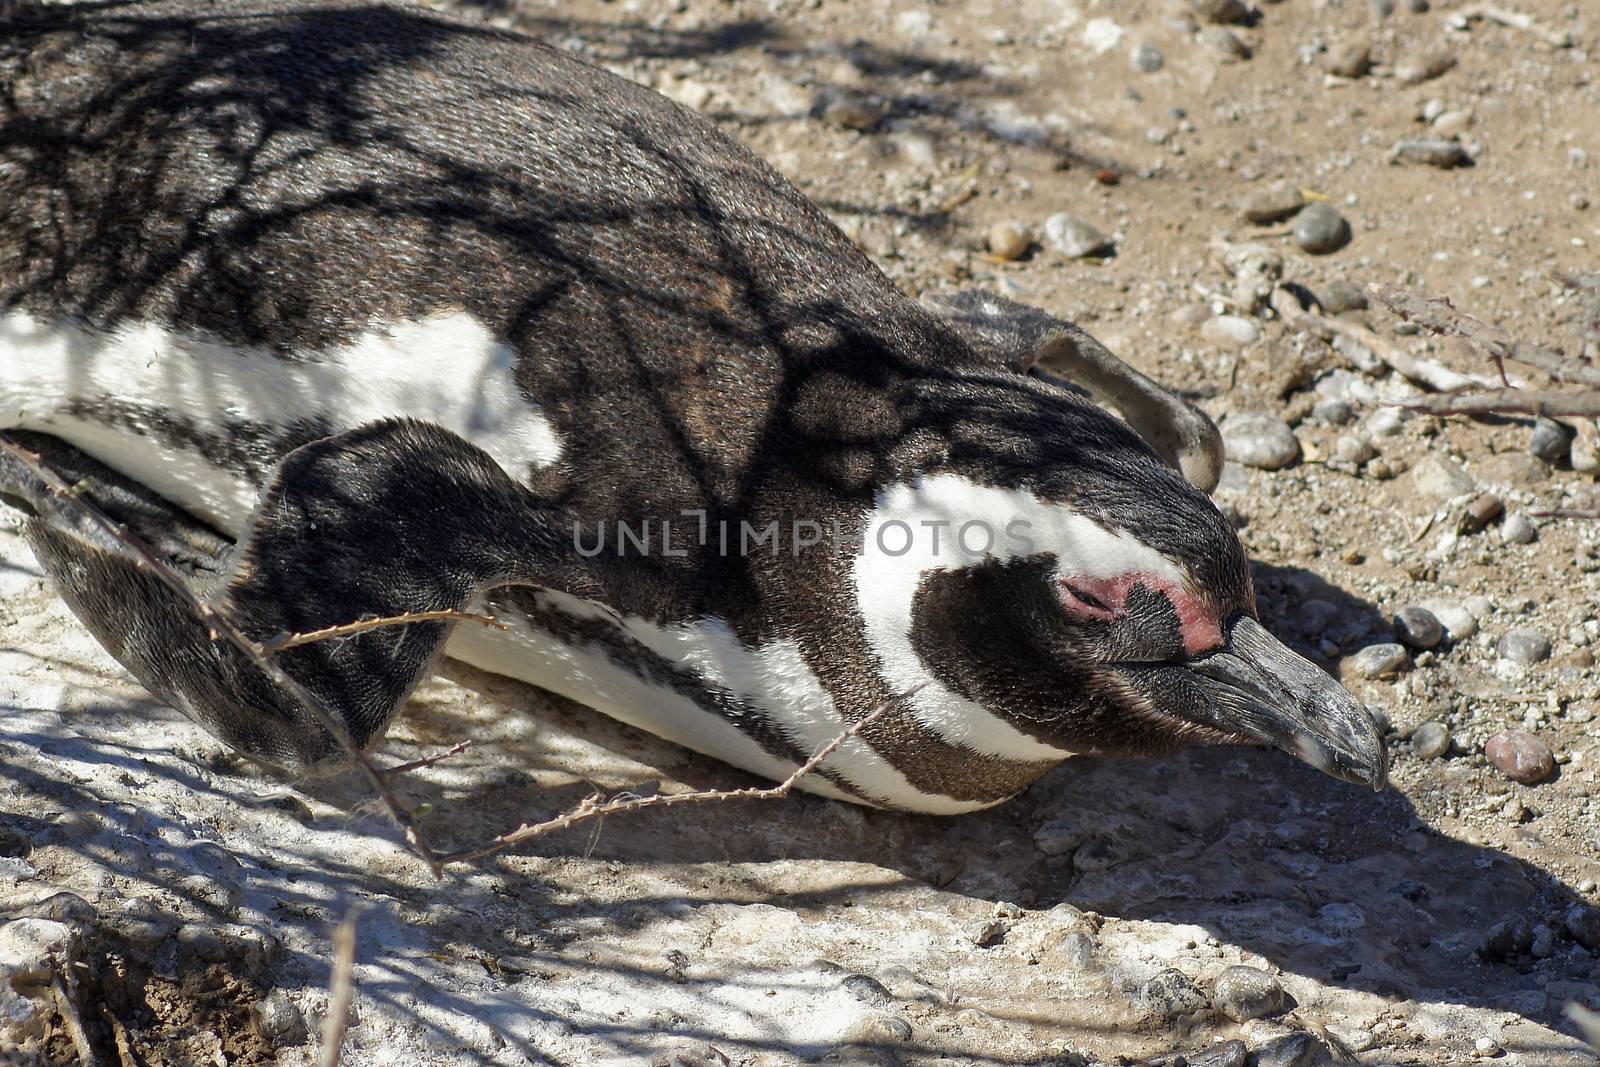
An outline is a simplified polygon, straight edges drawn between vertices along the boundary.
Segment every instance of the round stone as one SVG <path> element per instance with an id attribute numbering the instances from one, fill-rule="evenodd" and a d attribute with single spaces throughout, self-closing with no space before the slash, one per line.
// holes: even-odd
<path id="1" fill-rule="evenodd" d="M 1289 427 L 1282 419 L 1267 413 L 1256 412 L 1234 415 L 1225 420 L 1221 430 L 1227 458 L 1245 466 L 1268 470 L 1277 470 L 1294 464 L 1301 456 L 1300 444 Z"/>
<path id="2" fill-rule="evenodd" d="M 1140 1000 L 1148 1012 L 1167 1023 L 1186 1016 L 1206 1011 L 1210 1006 L 1208 999 L 1192 980 L 1175 968 L 1168 968 L 1159 972 L 1144 983 L 1140 991 Z"/>
<path id="3" fill-rule="evenodd" d="M 1472 492 L 1476 485 L 1475 481 L 1460 465 L 1445 457 L 1434 453 L 1429 453 L 1416 463 L 1412 470 L 1411 477 L 1413 484 L 1419 493 L 1428 498 L 1441 501 L 1454 499 Z"/>
<path id="4" fill-rule="evenodd" d="M 1234 315 L 1219 315 L 1204 322 L 1200 329 L 1201 338 L 1218 347 L 1233 349 L 1244 348 L 1260 338 L 1260 329 L 1252 319 Z"/>
<path id="5" fill-rule="evenodd" d="M 1328 73 L 1345 78 L 1358 78 L 1366 74 L 1372 67 L 1370 51 L 1364 42 L 1349 42 L 1330 48 L 1321 58 L 1321 65 Z"/>
<path id="6" fill-rule="evenodd" d="M 1572 443 L 1575 431 L 1565 425 L 1550 418 L 1540 418 L 1536 422 L 1529 439 L 1529 452 L 1541 461 L 1556 467 L 1570 466 Z"/>
<path id="7" fill-rule="evenodd" d="M 1027 253 L 1032 243 L 1032 237 L 1023 226 L 1014 221 L 1003 221 L 995 224 L 990 230 L 987 237 L 987 243 L 990 250 L 997 258 L 1010 261 L 1019 259 Z"/>
<path id="8" fill-rule="evenodd" d="M 1524 512 L 1516 511 L 1507 516 L 1500 532 L 1502 540 L 1506 543 L 1520 545 L 1532 543 L 1538 536 L 1537 529 Z"/>
<path id="9" fill-rule="evenodd" d="M 1329 204 L 1320 202 L 1309 205 L 1296 216 L 1293 231 L 1293 239 L 1304 251 L 1317 255 L 1329 254 L 1344 248 L 1352 239 L 1351 228 L 1343 216 Z"/>
<path id="10" fill-rule="evenodd" d="M 1328 314 L 1334 314 L 1365 309 L 1370 305 L 1365 291 L 1359 284 L 1343 279 L 1335 279 L 1317 291 L 1318 302 Z"/>
<path id="11" fill-rule="evenodd" d="M 274 989 L 252 1007 L 251 1022 L 258 1036 L 275 1049 L 299 1045 L 307 1039 L 308 1032 L 304 1015 L 283 989 Z"/>
<path id="12" fill-rule="evenodd" d="M 1149 42 L 1142 42 L 1135 46 L 1131 54 L 1131 63 L 1135 70 L 1144 73 L 1155 73 L 1163 68 L 1165 61 L 1164 55 L 1159 47 Z"/>
<path id="13" fill-rule="evenodd" d="M 1284 991 L 1276 978 L 1264 970 L 1247 966 L 1230 966 L 1220 973 L 1213 984 L 1212 1001 L 1218 1011 L 1235 1022 L 1243 1022 L 1279 1014 L 1283 1010 L 1285 1001 Z"/>
<path id="14" fill-rule="evenodd" d="M 1348 661 L 1353 672 L 1359 677 L 1371 679 L 1395 673 L 1408 666 L 1409 658 L 1407 651 L 1403 645 L 1396 643 L 1382 643 L 1366 647 L 1351 656 Z"/>
<path id="15" fill-rule="evenodd" d="M 1403 643 L 1414 649 L 1433 649 L 1444 639 L 1444 629 L 1442 623 L 1433 613 L 1419 606 L 1407 606 L 1395 614 L 1394 623 L 1396 634 Z"/>
<path id="16" fill-rule="evenodd" d="M 1086 220 L 1066 213 L 1057 213 L 1047 218 L 1044 229 L 1047 239 L 1058 251 L 1071 258 L 1083 258 L 1110 250 L 1112 242 L 1110 238 Z"/>
<path id="17" fill-rule="evenodd" d="M 1256 1048 L 1253 1060 L 1257 1067 L 1309 1067 L 1317 1061 L 1321 1048 L 1317 1041 L 1306 1031 L 1297 1031 L 1269 1039 Z"/>
<path id="18" fill-rule="evenodd" d="M 1442 722 L 1430 721 L 1424 723 L 1416 729 L 1411 738 L 1412 751 L 1420 758 L 1428 760 L 1437 759 L 1448 753 L 1452 743 L 1452 737 L 1448 728 Z"/>
<path id="19" fill-rule="evenodd" d="M 1548 659 L 1552 651 L 1551 641 L 1541 633 L 1531 628 L 1518 628 L 1505 633 L 1497 644 L 1497 653 L 1501 658 L 1522 666 L 1529 666 Z"/>
<path id="20" fill-rule="evenodd" d="M 1565 926 L 1571 937 L 1586 949 L 1593 953 L 1600 953 L 1600 910 L 1582 905 L 1574 905 L 1565 915 Z"/>
<path id="21" fill-rule="evenodd" d="M 1377 455 L 1376 449 L 1368 442 L 1354 434 L 1342 434 L 1335 440 L 1333 450 L 1335 459 L 1348 464 L 1358 465 L 1368 462 Z"/>
<path id="22" fill-rule="evenodd" d="M 1277 182 L 1251 193 L 1242 206 L 1242 214 L 1247 221 L 1258 224 L 1276 223 L 1293 216 L 1305 206 L 1306 202 L 1299 187 L 1289 182 Z"/>
<path id="23" fill-rule="evenodd" d="M 1415 85 L 1438 77 L 1453 68 L 1457 62 L 1456 57 L 1450 52 L 1440 49 L 1434 49 L 1402 58 L 1394 67 L 1394 79 L 1402 85 Z"/>
<path id="24" fill-rule="evenodd" d="M 1523 784 L 1538 784 L 1554 774 L 1555 764 L 1553 753 L 1544 742 L 1526 731 L 1512 730 L 1495 735 L 1485 745 L 1485 755 L 1493 765 L 1509 778 Z"/>
<path id="25" fill-rule="evenodd" d="M 1346 425 L 1354 420 L 1354 410 L 1349 401 L 1335 397 L 1326 397 L 1315 401 L 1311 413 L 1313 419 L 1324 424 L 1338 426 Z"/>

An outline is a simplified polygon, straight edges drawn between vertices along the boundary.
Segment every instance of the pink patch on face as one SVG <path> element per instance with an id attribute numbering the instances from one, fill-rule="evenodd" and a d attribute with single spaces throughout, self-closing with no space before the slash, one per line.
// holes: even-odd
<path id="1" fill-rule="evenodd" d="M 1109 621 L 1124 613 L 1127 599 L 1133 588 L 1142 585 L 1167 597 L 1179 619 L 1180 635 L 1186 655 L 1195 657 L 1214 650 L 1225 642 L 1220 621 L 1210 606 L 1179 583 L 1168 578 L 1145 573 L 1131 572 L 1110 578 L 1070 577 L 1060 579 L 1060 602 L 1067 612 L 1078 617 Z"/>

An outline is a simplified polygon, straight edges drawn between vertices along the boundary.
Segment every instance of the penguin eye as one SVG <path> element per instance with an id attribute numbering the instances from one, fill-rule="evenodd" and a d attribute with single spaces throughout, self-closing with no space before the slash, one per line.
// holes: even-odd
<path id="1" fill-rule="evenodd" d="M 1058 581 L 1060 604 L 1072 616 L 1106 621 L 1115 618 L 1126 596 L 1126 589 L 1119 587 L 1117 580 L 1112 581 L 1077 578 L 1065 578 Z"/>

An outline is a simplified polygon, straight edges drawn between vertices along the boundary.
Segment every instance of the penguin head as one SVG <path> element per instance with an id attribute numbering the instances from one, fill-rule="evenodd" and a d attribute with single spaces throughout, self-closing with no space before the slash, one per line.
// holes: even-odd
<path id="1" fill-rule="evenodd" d="M 1192 487 L 1123 423 L 1080 397 L 1019 377 L 952 381 L 919 392 L 910 408 L 921 425 L 922 444 L 904 449 L 893 483 L 877 492 L 853 574 L 870 641 L 892 682 L 931 681 L 915 698 L 921 716 L 937 729 L 980 750 L 1028 752 L 1033 745 L 1072 754 L 1159 755 L 1197 744 L 1266 743 L 1337 777 L 1383 788 L 1388 760 L 1381 734 L 1363 707 L 1333 678 L 1279 642 L 1260 624 L 1246 555 L 1231 525 L 1207 496 Z"/>

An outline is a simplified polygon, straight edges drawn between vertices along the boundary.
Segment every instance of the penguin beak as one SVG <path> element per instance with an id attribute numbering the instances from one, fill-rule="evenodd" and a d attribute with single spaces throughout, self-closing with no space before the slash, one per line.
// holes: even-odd
<path id="1" fill-rule="evenodd" d="M 1195 683 L 1209 698 L 1210 707 L 1189 716 L 1202 724 L 1270 744 L 1337 778 L 1382 790 L 1386 785 L 1388 758 L 1382 735 L 1363 707 L 1333 678 L 1283 645 L 1254 619 L 1243 615 L 1232 621 L 1223 647 L 1186 663 Z"/>

